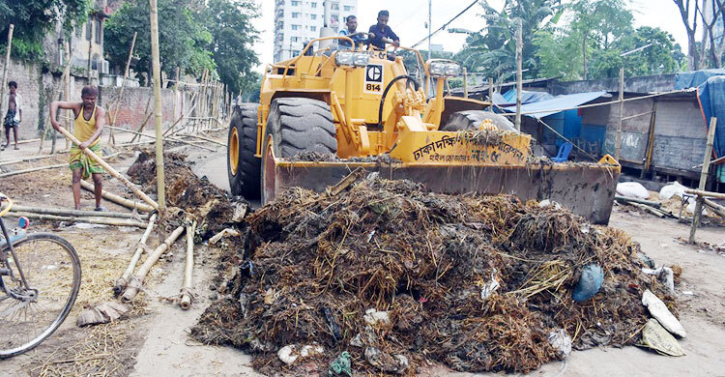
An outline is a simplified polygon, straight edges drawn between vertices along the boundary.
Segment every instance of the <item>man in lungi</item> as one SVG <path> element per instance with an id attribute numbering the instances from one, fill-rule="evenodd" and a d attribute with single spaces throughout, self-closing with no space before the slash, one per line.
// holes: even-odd
<path id="1" fill-rule="evenodd" d="M 81 98 L 83 102 L 72 102 L 56 101 L 51 104 L 50 109 L 51 124 L 57 131 L 61 125 L 56 120 L 57 109 L 65 109 L 72 110 L 74 114 L 74 136 L 82 143 L 78 145 L 73 144 L 70 152 L 70 168 L 72 172 L 72 183 L 75 209 L 80 211 L 80 180 L 92 176 L 94 182 L 96 211 L 102 211 L 106 210 L 101 206 L 102 192 L 102 178 L 103 168 L 94 160 L 84 154 L 83 150 L 88 149 L 101 157 L 102 149 L 100 139 L 106 120 L 106 110 L 96 104 L 98 89 L 94 86 L 87 86 L 82 89 Z"/>

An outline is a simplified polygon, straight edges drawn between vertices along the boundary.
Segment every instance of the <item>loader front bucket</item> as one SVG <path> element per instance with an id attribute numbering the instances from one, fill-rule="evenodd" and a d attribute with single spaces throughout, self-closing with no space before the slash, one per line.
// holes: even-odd
<path id="1" fill-rule="evenodd" d="M 378 172 L 382 179 L 406 179 L 423 184 L 428 191 L 452 194 L 466 193 L 495 194 L 513 194 L 524 200 L 534 199 L 555 201 L 595 224 L 607 224 L 611 213 L 620 169 L 618 164 L 569 163 L 553 164 L 540 163 L 523 166 L 500 165 L 454 166 L 448 164 L 412 163 L 354 162 L 338 161 L 326 162 L 292 161 L 266 156 L 271 160 L 263 180 L 264 198 L 268 201 L 288 188 L 296 186 L 322 192 L 329 186 L 334 185 L 356 168 L 361 167 L 370 172 Z"/>

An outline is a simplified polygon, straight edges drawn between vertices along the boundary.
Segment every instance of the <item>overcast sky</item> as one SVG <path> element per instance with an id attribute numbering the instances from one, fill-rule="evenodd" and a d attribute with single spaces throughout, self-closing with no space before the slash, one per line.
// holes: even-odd
<path id="1" fill-rule="evenodd" d="M 424 38 L 428 32 L 424 25 L 428 19 L 428 0 L 358 0 L 358 30 L 367 30 L 369 26 L 375 23 L 377 12 L 382 9 L 390 10 L 390 19 L 389 24 L 400 38 L 402 46 L 410 46 Z M 672 34 L 685 53 L 687 49 L 687 35 L 677 8 L 671 0 L 631 0 L 631 8 L 635 17 L 635 27 L 644 26 L 658 27 Z M 261 6 L 262 17 L 256 21 L 256 28 L 261 31 L 261 41 L 254 47 L 260 55 L 260 61 L 265 64 L 271 63 L 273 52 L 273 17 L 275 0 L 256 0 Z M 474 0 L 432 0 L 432 20 L 433 30 L 437 29 L 469 5 Z M 480 5 L 476 5 L 447 28 L 463 28 L 479 31 L 484 25 L 483 20 L 479 16 L 482 12 Z M 466 36 L 461 34 L 452 34 L 446 31 L 442 31 L 432 38 L 432 44 L 443 44 L 445 51 L 456 52 L 462 48 Z M 489 0 L 490 5 L 498 8 L 502 6 L 504 0 Z M 427 50 L 427 42 L 418 47 Z"/>

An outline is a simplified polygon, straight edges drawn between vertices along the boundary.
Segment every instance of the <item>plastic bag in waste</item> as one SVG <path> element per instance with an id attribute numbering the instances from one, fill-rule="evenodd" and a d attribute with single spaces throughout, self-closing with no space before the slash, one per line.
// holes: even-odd
<path id="1" fill-rule="evenodd" d="M 679 196 L 680 198 L 684 197 L 686 186 L 682 185 L 678 182 L 673 182 L 673 183 L 665 186 L 660 190 L 659 195 L 659 200 L 667 200 L 675 196 Z"/>
<path id="2" fill-rule="evenodd" d="M 671 293 L 673 294 L 675 293 L 674 282 L 674 273 L 672 269 L 668 267 L 661 267 L 657 269 L 642 268 L 642 272 L 648 275 L 652 275 L 657 276 L 658 280 L 667 286 Z"/>
<path id="3" fill-rule="evenodd" d="M 652 349 L 661 354 L 678 357 L 681 356 L 685 356 L 685 352 L 678 343 L 676 339 L 660 325 L 658 321 L 650 318 L 642 332 L 642 346 Z"/>
<path id="4" fill-rule="evenodd" d="M 648 190 L 644 186 L 639 183 L 635 182 L 623 182 L 617 184 L 616 190 L 617 194 L 627 197 L 632 198 L 647 199 L 650 195 Z"/>
<path id="5" fill-rule="evenodd" d="M 561 359 L 565 359 L 571 353 L 572 349 L 572 340 L 564 329 L 558 329 L 550 332 L 548 336 L 548 340 L 551 345 L 557 352 L 557 356 Z"/>
<path id="6" fill-rule="evenodd" d="M 383 372 L 389 373 L 402 374 L 408 369 L 409 365 L 408 359 L 402 355 L 397 355 L 393 356 L 378 349 L 373 347 L 369 347 L 365 349 L 364 355 L 367 361 L 374 367 Z"/>
<path id="7" fill-rule="evenodd" d="M 683 338 L 686 337 L 686 332 L 679 321 L 677 319 L 667 308 L 665 304 L 649 290 L 646 290 L 643 295 L 642 302 L 647 308 L 651 315 L 666 329 L 673 334 Z"/>
<path id="8" fill-rule="evenodd" d="M 347 351 L 343 351 L 340 355 L 330 362 L 330 368 L 328 372 L 328 376 L 346 375 L 352 377 L 351 364 L 351 359 L 350 355 Z"/>
<path id="9" fill-rule="evenodd" d="M 583 302 L 593 297 L 599 290 L 602 284 L 604 277 L 603 271 L 599 265 L 593 264 L 589 264 L 583 268 L 579 281 L 573 292 L 573 299 L 578 302 Z"/>

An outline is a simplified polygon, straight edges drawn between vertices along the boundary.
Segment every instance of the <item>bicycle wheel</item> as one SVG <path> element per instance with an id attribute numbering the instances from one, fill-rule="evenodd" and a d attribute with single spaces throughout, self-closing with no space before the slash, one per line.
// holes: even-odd
<path id="1" fill-rule="evenodd" d="M 80 261 L 73 246 L 62 238 L 52 234 L 39 233 L 31 235 L 14 245 L 16 261 L 9 253 L 9 248 L 3 249 L 8 255 L 8 267 L 13 271 L 14 279 L 7 276 L 2 277 L 6 290 L 21 294 L 26 298 L 18 299 L 8 296 L 0 297 L 0 359 L 17 355 L 32 349 L 48 337 L 63 323 L 75 302 L 80 287 L 81 275 Z M 27 282 L 29 289 L 22 283 L 18 263 Z"/>

